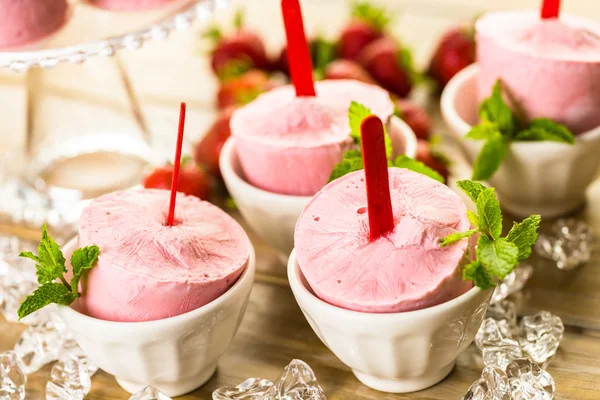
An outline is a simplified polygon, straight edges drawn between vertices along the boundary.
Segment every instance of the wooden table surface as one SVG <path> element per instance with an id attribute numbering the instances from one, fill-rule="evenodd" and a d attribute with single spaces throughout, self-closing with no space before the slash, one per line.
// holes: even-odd
<path id="1" fill-rule="evenodd" d="M 286 365 L 294 358 L 302 359 L 312 367 L 329 400 L 356 399 L 437 399 L 441 400 L 460 399 L 471 383 L 479 377 L 483 365 L 473 346 L 459 356 L 457 366 L 448 378 L 432 388 L 413 394 L 384 394 L 368 388 L 357 381 L 349 369 L 336 358 L 315 335 L 296 304 L 286 279 L 285 267 L 281 265 L 275 252 L 249 231 L 257 252 L 257 275 L 247 312 L 236 338 L 219 363 L 218 372 L 205 386 L 181 399 L 211 399 L 211 392 L 220 386 L 237 384 L 250 377 L 276 379 Z M 600 292 L 600 246 L 596 241 L 592 261 L 574 272 L 563 272 L 546 262 L 534 257 L 531 261 L 535 266 L 535 275 L 517 299 L 521 309 L 527 313 L 542 309 L 558 314 L 565 322 L 566 332 L 558 353 L 548 369 L 556 383 L 556 399 L 592 400 L 600 398 Z M 112 376 L 100 371 L 92 378 L 92 389 L 86 400 L 107 400 L 128 399 L 128 394 L 119 387 Z M 29 377 L 26 399 L 43 399 L 50 370 L 48 366 Z M 0 321 L 0 351 L 11 349 L 17 341 L 23 326 Z M 240 217 L 234 212 L 234 216 L 241 221 Z"/>

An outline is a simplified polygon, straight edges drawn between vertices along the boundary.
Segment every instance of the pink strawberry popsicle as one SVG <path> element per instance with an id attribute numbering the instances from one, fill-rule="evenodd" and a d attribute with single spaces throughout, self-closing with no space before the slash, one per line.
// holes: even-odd
<path id="1" fill-rule="evenodd" d="M 464 240 L 452 246 L 441 248 L 438 241 L 451 233 L 468 230 L 471 226 L 466 216 L 466 207 L 459 197 L 446 186 L 423 175 L 405 169 L 389 168 L 388 172 L 394 227 L 392 231 L 372 241 L 369 237 L 369 224 L 365 176 L 364 170 L 351 173 L 328 184 L 316 195 L 304 210 L 296 226 L 295 237 L 296 254 L 301 271 L 315 294 L 323 300 L 333 305 L 356 311 L 378 313 L 391 313 L 422 309 L 446 302 L 462 294 L 472 287 L 471 282 L 461 280 L 462 265 L 468 262 L 468 241 Z"/>
<path id="2" fill-rule="evenodd" d="M 15 49 L 42 40 L 62 27 L 67 22 L 68 5 L 66 0 L 22 0 L 18 1 L 12 0 L 0 0 L 0 49 Z"/>
<path id="3" fill-rule="evenodd" d="M 487 13 L 476 22 L 477 62 L 480 68 L 479 81 L 479 101 L 488 97 L 496 80 L 501 78 L 509 101 L 515 110 L 528 120 L 538 117 L 550 118 L 556 122 L 564 124 L 576 134 L 588 131 L 600 125 L 600 39 L 600 24 L 594 21 L 569 15 L 562 15 L 558 18 L 541 19 L 536 11 L 504 11 Z"/>
<path id="4" fill-rule="evenodd" d="M 156 320 L 175 316 L 191 311 L 211 302 L 226 292 L 238 279 L 248 264 L 251 244 L 241 226 L 220 209 L 193 196 L 177 195 L 177 206 L 175 210 L 174 226 L 167 226 L 166 221 L 169 208 L 169 190 L 142 189 L 111 193 L 93 200 L 81 215 L 78 247 L 96 244 L 100 249 L 99 259 L 95 267 L 90 271 L 83 289 L 83 295 L 78 301 L 78 310 L 92 317 L 110 321 L 135 322 Z"/>
<path id="5" fill-rule="evenodd" d="M 316 96 L 297 97 L 293 86 L 289 85 L 275 89 L 260 96 L 253 102 L 234 112 L 230 123 L 232 135 L 236 141 L 238 155 L 246 179 L 253 185 L 271 192 L 291 195 L 312 196 L 326 184 L 334 166 L 342 160 L 344 152 L 352 146 L 348 121 L 348 110 L 352 101 L 360 102 L 369 108 L 383 120 L 387 121 L 394 111 L 394 105 L 386 91 L 376 86 L 352 80 L 328 80 L 315 83 Z"/>

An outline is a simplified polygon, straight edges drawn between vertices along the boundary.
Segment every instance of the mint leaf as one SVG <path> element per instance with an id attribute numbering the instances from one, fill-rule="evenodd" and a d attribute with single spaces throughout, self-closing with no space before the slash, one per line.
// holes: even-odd
<path id="1" fill-rule="evenodd" d="M 77 294 L 71 293 L 62 283 L 50 282 L 44 284 L 35 290 L 33 294 L 28 296 L 21 305 L 18 311 L 19 320 L 42 308 L 52 303 L 64 305 L 69 305 L 77 298 Z"/>
<path id="2" fill-rule="evenodd" d="M 343 160 L 335 166 L 330 176 L 329 181 L 330 182 L 343 176 L 351 172 L 363 169 L 364 167 L 362 156 L 361 152 L 356 150 L 349 150 L 344 153 Z"/>
<path id="3" fill-rule="evenodd" d="M 499 238 L 493 241 L 485 235 L 479 237 L 476 251 L 478 260 L 485 264 L 490 272 L 499 279 L 503 279 L 517 266 L 519 261 L 518 258 L 519 250 L 517 246 L 504 238 Z"/>
<path id="4" fill-rule="evenodd" d="M 479 195 L 476 204 L 479 219 L 479 229 L 484 233 L 488 235 L 490 239 L 498 239 L 502 232 L 502 215 L 499 202 L 495 195 L 495 190 L 492 188 L 487 188 Z"/>
<path id="5" fill-rule="evenodd" d="M 479 261 L 474 261 L 464 267 L 462 274 L 464 280 L 472 280 L 475 286 L 479 287 L 482 290 L 486 290 L 495 286 L 492 278 L 487 270 L 483 264 Z"/>
<path id="6" fill-rule="evenodd" d="M 73 291 L 76 292 L 78 291 L 79 283 L 81 277 L 85 271 L 91 269 L 97 261 L 99 253 L 99 247 L 94 245 L 95 246 L 89 246 L 82 248 L 77 249 L 71 256 L 71 263 L 73 274 L 70 284 Z"/>
<path id="7" fill-rule="evenodd" d="M 457 186 L 466 194 L 470 197 L 473 202 L 476 203 L 478 198 L 481 193 L 487 189 L 485 186 L 480 183 L 467 180 L 462 180 L 457 182 Z"/>
<path id="8" fill-rule="evenodd" d="M 25 252 L 18 255 L 21 257 L 29 258 L 36 261 L 36 271 L 39 283 L 42 284 L 53 281 L 62 276 L 63 273 L 66 272 L 65 263 L 66 261 L 57 243 L 48 235 L 46 225 L 44 225 L 42 229 L 42 238 L 38 247 L 38 255 L 36 256 L 30 252 Z"/>
<path id="9" fill-rule="evenodd" d="M 518 128 L 518 124 L 512 111 L 502 97 L 502 84 L 500 80 L 497 81 L 493 88 L 491 96 L 486 99 L 481 103 L 479 112 L 480 118 L 483 122 L 490 122 L 495 123 L 502 134 L 506 136 L 511 137 Z"/>
<path id="10" fill-rule="evenodd" d="M 570 144 L 574 144 L 575 140 L 574 136 L 570 130 L 565 126 L 546 118 L 539 118 L 531 120 L 526 129 L 517 133 L 515 136 L 515 140 L 526 141 L 552 141 Z"/>
<path id="11" fill-rule="evenodd" d="M 493 122 L 483 121 L 478 125 L 473 126 L 469 132 L 464 136 L 468 139 L 477 140 L 486 140 L 493 136 L 494 134 L 499 133 L 501 134 L 500 130 L 497 124 Z"/>
<path id="12" fill-rule="evenodd" d="M 505 148 L 507 143 L 504 137 L 500 133 L 496 132 L 488 138 L 476 159 L 473 168 L 473 174 L 472 179 L 477 180 L 487 180 L 494 174 L 499 167 L 506 154 Z"/>
<path id="13" fill-rule="evenodd" d="M 519 251 L 518 254 L 518 260 L 521 261 L 530 257 L 532 251 L 531 249 L 538 237 L 538 229 L 541 222 L 541 215 L 531 215 L 520 223 L 514 223 L 506 238 L 510 242 L 516 245 Z"/>
<path id="14" fill-rule="evenodd" d="M 473 212 L 469 210 L 467 210 L 467 215 L 468 219 L 470 222 L 474 227 L 479 228 L 479 219 L 477 215 Z"/>
<path id="15" fill-rule="evenodd" d="M 399 168 L 405 168 L 415 172 L 420 173 L 429 177 L 439 182 L 444 183 L 444 178 L 438 173 L 434 170 L 428 167 L 424 164 L 409 157 L 405 155 L 400 155 L 393 161 L 392 166 Z"/>
<path id="16" fill-rule="evenodd" d="M 361 127 L 363 120 L 372 114 L 370 109 L 359 103 L 352 100 L 348 113 L 349 123 L 351 131 L 350 135 L 354 139 L 355 143 L 360 144 L 361 140 Z"/>
<path id="17" fill-rule="evenodd" d="M 459 232 L 453 233 L 447 236 L 442 240 L 440 241 L 440 245 L 441 247 L 445 247 L 455 243 L 461 240 L 469 237 L 478 232 L 477 228 L 463 232 Z"/>

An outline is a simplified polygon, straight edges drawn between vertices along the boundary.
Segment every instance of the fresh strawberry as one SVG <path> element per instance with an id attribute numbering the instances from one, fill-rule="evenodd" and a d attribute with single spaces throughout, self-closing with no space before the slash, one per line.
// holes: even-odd
<path id="1" fill-rule="evenodd" d="M 271 89 L 274 85 L 270 80 L 268 74 L 264 71 L 253 69 L 236 78 L 232 78 L 223 82 L 217 93 L 217 105 L 220 110 L 233 106 L 239 106 L 244 105 L 255 99 L 258 95 Z"/>
<path id="2" fill-rule="evenodd" d="M 427 74 L 437 82 L 440 88 L 443 88 L 455 74 L 469 65 L 475 62 L 475 43 L 472 31 L 472 28 L 456 27 L 444 34 L 430 62 Z"/>
<path id="3" fill-rule="evenodd" d="M 436 171 L 444 178 L 447 183 L 449 174 L 448 167 L 448 163 L 446 159 L 442 156 L 432 151 L 429 141 L 419 139 L 418 142 L 416 159 Z"/>
<path id="4" fill-rule="evenodd" d="M 429 140 L 431 132 L 431 122 L 425 110 L 418 105 L 408 100 L 398 99 L 396 102 L 396 115 L 407 123 L 414 132 L 418 139 Z"/>
<path id="5" fill-rule="evenodd" d="M 211 52 L 211 66 L 216 75 L 222 80 L 227 79 L 254 68 L 261 69 L 268 69 L 269 62 L 264 44 L 261 38 L 256 33 L 243 29 L 243 14 L 239 11 L 236 15 L 234 24 L 236 28 L 235 32 L 228 36 L 224 36 L 220 28 L 215 26 L 205 32 L 204 36 L 213 42 L 213 49 Z"/>
<path id="6" fill-rule="evenodd" d="M 208 200 L 210 193 L 210 186 L 208 177 L 197 165 L 192 162 L 182 162 L 180 169 L 178 188 L 178 192 L 180 192 L 198 197 L 203 200 Z M 166 165 L 157 168 L 149 175 L 144 180 L 144 187 L 149 188 L 170 190 L 171 187 L 174 169 L 173 165 Z"/>
<path id="7" fill-rule="evenodd" d="M 325 79 L 352 79 L 372 84 L 376 83 L 366 70 L 359 64 L 350 60 L 341 59 L 335 61 L 328 65 L 325 74 Z"/>
<path id="8" fill-rule="evenodd" d="M 359 57 L 359 62 L 380 85 L 387 90 L 400 97 L 406 97 L 410 92 L 417 75 L 412 64 L 412 58 L 409 51 L 404 48 L 400 48 L 391 38 L 383 37 L 373 42 L 363 49 Z"/>
<path id="9" fill-rule="evenodd" d="M 324 77 L 327 66 L 337 58 L 337 53 L 335 44 L 326 40 L 321 37 L 316 37 L 309 40 L 308 43 L 313 69 L 316 78 L 321 79 Z M 273 69 L 289 75 L 289 67 L 287 53 L 287 47 L 284 47 L 274 64 Z"/>
<path id="10" fill-rule="evenodd" d="M 229 123 L 234 110 L 234 108 L 229 108 L 222 112 L 200 141 L 195 144 L 194 149 L 194 158 L 197 164 L 204 166 L 208 172 L 217 177 L 220 177 L 219 160 L 220 154 L 223 146 L 226 141 L 231 135 L 230 127 Z"/>
<path id="11" fill-rule="evenodd" d="M 390 18 L 385 9 L 374 6 L 366 2 L 356 2 L 352 8 L 351 13 L 351 22 L 342 30 L 338 44 L 338 52 L 340 57 L 351 60 L 357 60 L 360 53 L 368 44 L 382 37 L 386 28 L 389 24 Z"/>

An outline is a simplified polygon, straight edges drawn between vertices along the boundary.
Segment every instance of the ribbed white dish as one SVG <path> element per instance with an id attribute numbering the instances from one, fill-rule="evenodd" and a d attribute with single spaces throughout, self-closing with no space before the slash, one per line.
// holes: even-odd
<path id="1" fill-rule="evenodd" d="M 218 361 L 226 350 L 235 335 L 244 315 L 254 279 L 255 271 L 255 250 L 251 247 L 250 259 L 246 269 L 233 287 L 220 297 L 205 306 L 181 315 L 161 320 L 129 323 L 105 321 L 87 316 L 70 307 L 60 306 L 59 313 L 81 347 L 95 365 L 116 377 L 118 383 L 128 392 L 133 393 L 149 385 L 154 387 L 171 397 L 182 395 L 202 386 L 216 371 Z M 67 253 L 77 244 L 74 238 L 62 249 Z"/>
<path id="2" fill-rule="evenodd" d="M 220 160 L 220 170 L 228 190 L 245 220 L 256 233 L 272 246 L 279 251 L 281 258 L 285 264 L 289 254 L 294 246 L 293 240 L 295 225 L 301 213 L 312 197 L 308 196 L 297 196 L 278 194 L 260 189 L 250 184 L 244 179 L 242 170 L 236 152 L 235 139 L 229 139 L 225 144 L 222 150 Z M 405 154 L 413 159 L 416 155 L 417 142 L 413 131 L 409 126 L 397 117 L 392 117 L 389 130 L 392 140 L 395 154 Z"/>
<path id="3" fill-rule="evenodd" d="M 499 169 L 489 181 L 496 190 L 503 207 L 516 216 L 524 217 L 534 213 L 547 217 L 555 217 L 569 213 L 582 206 L 585 200 L 585 191 L 594 179 L 600 163 L 600 127 L 577 136 L 575 144 L 571 145 L 552 142 L 514 142 L 510 145 L 505 159 Z M 441 108 L 445 120 L 454 135 L 459 138 L 471 162 L 475 160 L 484 142 L 464 139 L 464 137 L 478 120 L 477 77 L 479 69 L 475 63 L 460 72 L 451 80 L 444 90 L 441 101 Z"/>
<path id="4" fill-rule="evenodd" d="M 472 342 L 484 317 L 492 291 L 482 291 L 475 287 L 457 298 L 436 306 L 416 311 L 386 314 L 357 312 L 337 307 L 323 301 L 314 295 L 301 272 L 293 251 L 288 262 L 288 278 L 295 298 L 312 328 L 327 347 L 344 363 L 349 366 L 360 381 L 371 388 L 385 392 L 404 393 L 421 390 L 437 384 L 451 372 L 458 354 Z"/>

